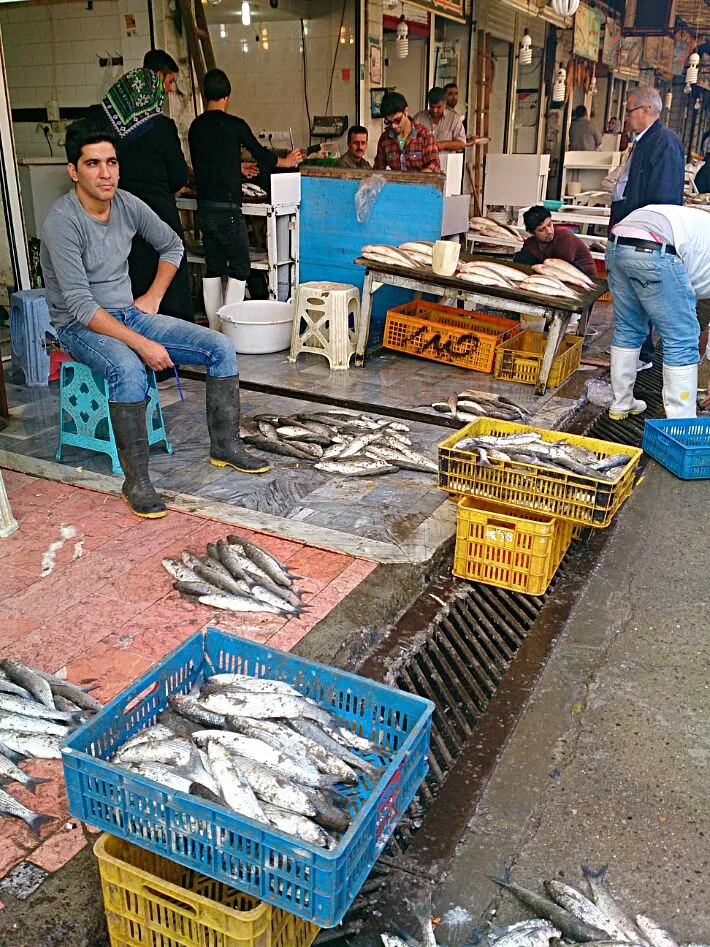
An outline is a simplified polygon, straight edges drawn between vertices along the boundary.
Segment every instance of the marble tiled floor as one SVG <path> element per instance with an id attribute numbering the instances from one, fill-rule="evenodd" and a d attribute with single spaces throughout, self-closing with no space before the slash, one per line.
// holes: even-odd
<path id="1" fill-rule="evenodd" d="M 155 521 L 138 520 L 117 497 L 3 470 L 7 492 L 20 529 L 0 543 L 0 653 L 78 682 L 96 680 L 100 687 L 93 693 L 105 703 L 191 635 L 209 625 L 287 651 L 376 568 L 375 563 L 224 525 L 196 516 L 173 512 L 167 518 Z M 228 613 L 189 603 L 178 596 L 160 562 L 166 556 L 177 557 L 184 548 L 203 555 L 205 544 L 233 531 L 250 537 L 283 560 L 299 575 L 305 609 L 300 617 L 288 620 L 272 614 Z M 26 770 L 51 778 L 32 795 L 15 783 L 6 788 L 24 804 L 57 819 L 42 828 L 39 840 L 20 819 L 0 818 L 0 877 L 23 859 L 48 870 L 56 870 L 88 843 L 81 826 L 70 822 L 60 761 L 31 761 Z M 51 544 L 61 542 L 61 528 L 73 527 L 75 534 L 54 550 L 49 573 L 48 558 Z"/>

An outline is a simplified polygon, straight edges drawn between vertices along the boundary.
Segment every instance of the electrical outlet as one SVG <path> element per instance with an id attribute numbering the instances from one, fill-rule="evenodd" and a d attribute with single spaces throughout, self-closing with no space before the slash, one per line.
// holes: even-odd
<path id="1" fill-rule="evenodd" d="M 291 139 L 291 134 L 289 131 L 264 129 L 259 132 L 258 138 L 265 141 L 273 143 L 290 143 Z"/>

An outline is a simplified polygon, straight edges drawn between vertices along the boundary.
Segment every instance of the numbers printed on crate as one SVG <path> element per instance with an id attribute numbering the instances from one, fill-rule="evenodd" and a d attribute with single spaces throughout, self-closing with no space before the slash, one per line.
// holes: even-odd
<path id="1" fill-rule="evenodd" d="M 514 539 L 514 532 L 500 527 L 496 527 L 486 526 L 486 537 L 488 541 L 498 544 L 512 544 Z"/>

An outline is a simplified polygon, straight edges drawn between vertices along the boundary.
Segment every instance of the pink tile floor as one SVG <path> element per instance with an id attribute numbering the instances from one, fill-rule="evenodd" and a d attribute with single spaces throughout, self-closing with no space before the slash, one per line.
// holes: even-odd
<path id="1" fill-rule="evenodd" d="M 3 470 L 5 486 L 20 529 L 0 543 L 0 656 L 11 657 L 50 672 L 63 672 L 75 683 L 96 679 L 100 686 L 93 692 L 102 703 L 108 701 L 188 637 L 209 625 L 287 651 L 375 569 L 375 563 L 234 527 L 194 515 L 172 512 L 162 520 L 139 520 L 118 497 Z M 251 537 L 305 578 L 298 583 L 304 592 L 303 603 L 309 606 L 299 618 L 287 619 L 271 615 L 225 613 L 180 599 L 160 562 L 165 556 L 178 557 L 183 548 L 204 555 L 205 544 L 231 532 Z M 32 794 L 16 783 L 6 787 L 20 802 L 57 820 L 42 827 L 39 840 L 20 819 L 0 818 L 0 878 L 18 862 L 26 859 L 48 870 L 56 871 L 88 843 L 83 827 L 70 820 L 60 761 L 30 761 L 22 767 L 35 775 L 53 777 Z M 52 571 L 46 561 L 50 545 L 60 543 L 71 526 L 75 534 L 54 548 Z"/>

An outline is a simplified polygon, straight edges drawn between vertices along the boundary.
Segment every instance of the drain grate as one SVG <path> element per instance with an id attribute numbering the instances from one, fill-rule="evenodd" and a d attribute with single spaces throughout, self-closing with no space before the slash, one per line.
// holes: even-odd
<path id="1" fill-rule="evenodd" d="M 630 416 L 623 421 L 612 421 L 606 411 L 602 412 L 591 425 L 588 430 L 589 436 L 605 439 L 631 446 L 640 446 L 642 442 L 644 425 L 646 418 L 664 417 L 662 394 L 663 377 L 662 372 L 662 349 L 659 343 L 652 368 L 638 374 L 634 392 L 635 396 L 645 401 L 647 405 L 647 412 L 642 416 Z"/>

